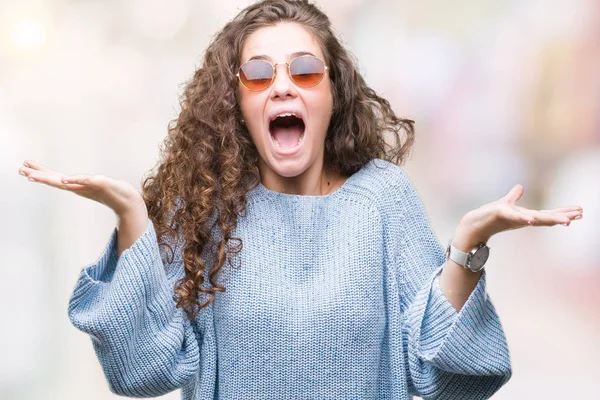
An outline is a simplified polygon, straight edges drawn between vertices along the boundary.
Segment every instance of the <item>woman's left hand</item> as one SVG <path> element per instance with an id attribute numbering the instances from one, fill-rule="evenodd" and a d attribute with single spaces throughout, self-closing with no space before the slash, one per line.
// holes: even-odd
<path id="1" fill-rule="evenodd" d="M 492 235 L 503 231 L 521 228 L 527 226 L 552 226 L 558 224 L 570 225 L 571 221 L 582 217 L 583 209 L 578 206 L 571 206 L 546 210 L 531 210 L 514 204 L 523 196 L 524 189 L 522 185 L 518 184 L 511 189 L 507 195 L 491 203 L 486 204 L 466 214 L 461 221 L 457 229 L 457 235 L 465 235 L 474 243 L 486 243 Z"/>

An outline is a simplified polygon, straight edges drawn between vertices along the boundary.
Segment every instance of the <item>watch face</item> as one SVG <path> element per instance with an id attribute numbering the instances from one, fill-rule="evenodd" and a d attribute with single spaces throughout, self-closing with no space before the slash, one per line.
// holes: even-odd
<path id="1" fill-rule="evenodd" d="M 469 269 L 476 271 L 480 270 L 483 267 L 489 256 L 489 247 L 483 246 L 476 251 L 471 258 L 469 265 Z"/>

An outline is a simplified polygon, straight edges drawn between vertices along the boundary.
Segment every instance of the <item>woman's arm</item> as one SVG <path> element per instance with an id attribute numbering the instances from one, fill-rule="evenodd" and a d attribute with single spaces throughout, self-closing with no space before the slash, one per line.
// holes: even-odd
<path id="1" fill-rule="evenodd" d="M 111 391 L 119 395 L 135 397 L 156 397 L 180 388 L 196 375 L 200 364 L 200 333 L 196 330 L 183 311 L 175 306 L 173 291 L 175 281 L 184 275 L 183 264 L 177 247 L 175 247 L 175 258 L 172 264 L 165 266 L 162 261 L 152 220 L 147 220 L 148 227 L 138 239 L 119 256 L 117 250 L 117 229 L 113 232 L 102 256 L 95 262 L 82 270 L 69 302 L 68 315 L 74 326 L 90 336 L 96 354 L 105 374 Z"/>
<path id="2" fill-rule="evenodd" d="M 121 215 L 117 215 L 117 226 L 118 258 L 127 249 L 131 247 L 142 235 L 148 229 L 148 215 L 147 208 L 143 200 L 141 204 L 133 206 Z"/>
<path id="3" fill-rule="evenodd" d="M 386 238 L 386 252 L 399 292 L 399 313 L 391 323 L 400 327 L 392 332 L 401 334 L 402 360 L 409 392 L 424 399 L 469 400 L 487 399 L 491 396 L 510 379 L 512 373 L 509 352 L 502 325 L 490 298 L 486 292 L 486 274 L 484 270 L 467 300 L 458 313 L 439 288 L 440 273 L 445 264 L 445 248 L 441 245 L 432 229 L 424 206 L 413 184 L 401 168 L 391 167 L 382 173 L 382 178 L 389 193 L 386 197 L 384 215 Z"/>

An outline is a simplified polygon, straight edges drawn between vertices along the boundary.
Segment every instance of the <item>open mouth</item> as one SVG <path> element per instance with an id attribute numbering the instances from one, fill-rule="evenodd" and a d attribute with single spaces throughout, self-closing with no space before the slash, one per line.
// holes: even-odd
<path id="1" fill-rule="evenodd" d="M 304 120 L 291 112 L 279 115 L 270 122 L 269 129 L 271 136 L 276 147 L 282 149 L 290 149 L 298 146 L 302 142 L 304 135 L 305 127 Z"/>

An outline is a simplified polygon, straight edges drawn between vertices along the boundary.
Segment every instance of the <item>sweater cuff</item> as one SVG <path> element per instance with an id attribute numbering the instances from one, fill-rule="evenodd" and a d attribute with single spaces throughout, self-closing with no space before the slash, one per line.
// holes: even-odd
<path id="1" fill-rule="evenodd" d="M 156 266 L 161 266 L 160 253 L 153 223 L 148 218 L 148 227 L 137 240 L 118 257 L 118 251 L 117 228 L 114 228 L 106 245 L 100 257 L 93 263 L 83 268 L 80 273 L 74 288 L 71 301 L 73 307 L 85 298 L 94 298 L 97 302 L 104 298 L 107 291 L 121 289 L 128 293 L 135 288 L 149 294 L 150 288 L 162 287 L 166 282 L 166 271 Z M 133 292 L 129 294 L 136 296 Z"/>
<path id="2" fill-rule="evenodd" d="M 440 287 L 441 268 L 434 275 L 433 282 L 430 289 L 426 307 L 423 317 L 421 328 L 419 352 L 423 358 L 429 360 L 434 358 L 437 351 L 450 331 L 458 316 L 457 312 L 445 296 Z"/>
<path id="3" fill-rule="evenodd" d="M 428 289 L 429 298 L 421 319 L 422 323 L 417 334 L 418 351 L 422 360 L 431 364 L 442 370 L 456 373 L 474 375 L 504 375 L 510 368 L 509 354 L 505 336 L 498 316 L 487 294 L 486 287 L 486 273 L 484 269 L 476 286 L 459 312 L 455 310 L 443 293 L 439 285 L 440 274 L 443 267 L 440 267 L 435 273 Z"/>

